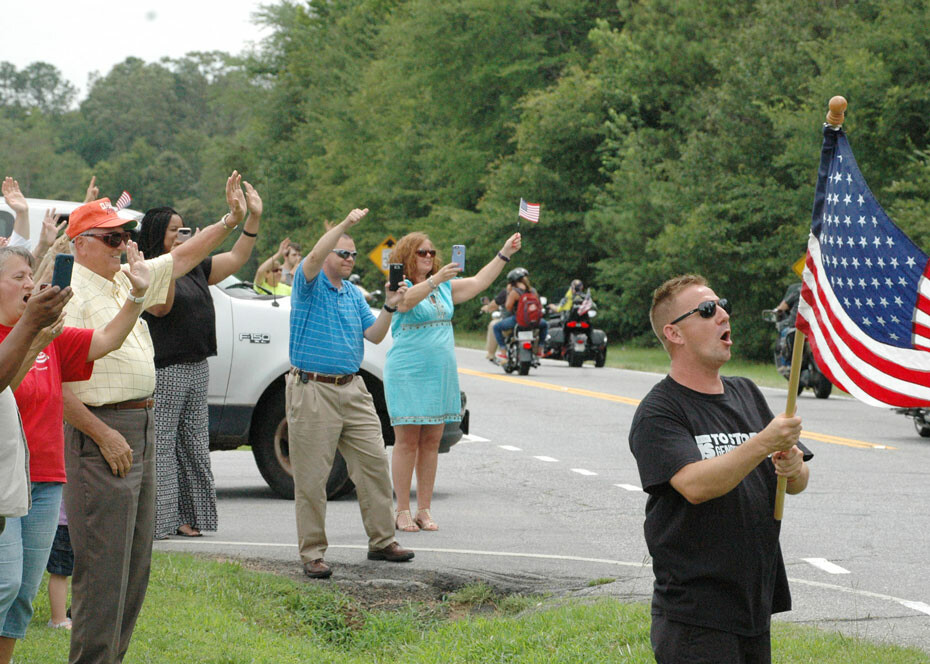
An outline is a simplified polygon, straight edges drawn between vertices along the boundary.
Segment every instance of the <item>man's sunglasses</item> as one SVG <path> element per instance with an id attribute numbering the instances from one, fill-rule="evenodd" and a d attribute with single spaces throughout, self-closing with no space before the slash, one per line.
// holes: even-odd
<path id="1" fill-rule="evenodd" d="M 675 324 L 691 315 L 698 312 L 702 318 L 710 318 L 714 315 L 718 304 L 728 315 L 731 313 L 731 305 L 727 299 L 723 298 L 716 301 L 710 300 L 704 301 L 697 307 L 673 320 L 670 324 Z"/>
<path id="2" fill-rule="evenodd" d="M 435 257 L 437 253 L 435 249 L 418 249 L 414 252 L 420 257 Z"/>
<path id="3" fill-rule="evenodd" d="M 341 259 L 346 260 L 352 259 L 353 260 L 357 257 L 358 253 L 357 251 L 351 251 L 343 249 L 335 249 L 331 252 L 338 255 Z"/>
<path id="4" fill-rule="evenodd" d="M 114 248 L 119 248 L 124 243 L 128 242 L 131 238 L 131 234 L 126 231 L 113 231 L 113 232 L 97 234 L 91 233 L 82 233 L 81 236 L 95 238 L 104 243 L 109 247 Z"/>

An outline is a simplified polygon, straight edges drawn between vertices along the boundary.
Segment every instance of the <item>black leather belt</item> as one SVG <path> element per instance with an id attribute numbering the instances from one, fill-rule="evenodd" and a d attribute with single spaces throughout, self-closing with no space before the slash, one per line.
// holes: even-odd
<path id="1" fill-rule="evenodd" d="M 305 384 L 310 381 L 336 385 L 341 386 L 349 383 L 354 379 L 357 374 L 335 375 L 321 374 L 314 372 L 308 372 L 296 368 L 292 368 L 290 373 L 296 376 Z"/>
<path id="2" fill-rule="evenodd" d="M 145 409 L 153 407 L 155 403 L 154 398 L 149 398 L 138 400 L 131 400 L 115 403 L 96 406 L 97 408 L 121 410 L 138 409 Z"/>

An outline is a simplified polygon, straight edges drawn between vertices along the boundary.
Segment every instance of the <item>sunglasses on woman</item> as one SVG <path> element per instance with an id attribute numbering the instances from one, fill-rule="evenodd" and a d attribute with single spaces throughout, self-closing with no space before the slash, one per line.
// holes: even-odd
<path id="1" fill-rule="evenodd" d="M 417 249 L 415 252 L 417 256 L 422 257 L 435 257 L 437 253 L 435 249 Z"/>
<path id="2" fill-rule="evenodd" d="M 131 234 L 126 231 L 114 231 L 112 232 L 98 234 L 90 233 L 81 233 L 82 236 L 95 238 L 102 242 L 111 248 L 119 248 L 123 243 L 128 242 L 131 238 Z"/>
<path id="3" fill-rule="evenodd" d="M 729 315 L 731 312 L 731 305 L 727 299 L 723 298 L 716 301 L 708 300 L 703 302 L 697 307 L 673 320 L 670 324 L 675 324 L 691 315 L 698 312 L 702 318 L 711 318 L 714 314 L 718 305 Z"/>
<path id="4" fill-rule="evenodd" d="M 351 259 L 353 260 L 357 257 L 358 253 L 357 251 L 353 251 L 342 249 L 335 249 L 331 251 L 342 259 L 347 260 Z"/>

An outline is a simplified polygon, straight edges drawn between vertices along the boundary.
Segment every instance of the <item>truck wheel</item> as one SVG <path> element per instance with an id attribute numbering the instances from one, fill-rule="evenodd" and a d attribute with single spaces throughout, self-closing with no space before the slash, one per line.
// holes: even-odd
<path id="1" fill-rule="evenodd" d="M 257 419 L 253 422 L 250 440 L 254 457 L 260 473 L 273 491 L 281 497 L 287 499 L 294 499 L 294 486 L 293 473 L 289 456 L 288 426 L 285 414 L 285 397 L 283 388 L 278 388 L 264 395 L 255 409 Z M 349 479 L 346 464 L 341 454 L 337 451 L 331 472 L 327 482 L 327 499 L 335 499 L 353 491 L 354 486 Z"/>

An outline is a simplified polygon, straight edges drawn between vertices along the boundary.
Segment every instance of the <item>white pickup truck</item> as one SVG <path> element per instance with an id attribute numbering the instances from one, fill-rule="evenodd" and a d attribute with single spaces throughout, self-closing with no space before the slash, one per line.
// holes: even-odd
<path id="1" fill-rule="evenodd" d="M 290 368 L 288 353 L 290 298 L 257 294 L 249 284 L 231 277 L 210 288 L 216 314 L 217 356 L 209 358 L 210 377 L 208 391 L 210 451 L 231 449 L 250 444 L 259 470 L 270 487 L 281 497 L 290 499 L 294 496 L 285 413 L 284 378 Z M 365 343 L 365 355 L 359 372 L 373 398 L 381 422 L 385 445 L 393 445 L 394 439 L 384 398 L 383 373 L 385 355 L 393 340 L 389 334 L 381 344 Z M 54 207 L 57 213 L 67 216 L 80 203 L 54 200 L 28 199 L 30 206 L 30 235 L 36 239 L 46 208 Z M 354 489 L 343 458 L 338 452 L 327 485 L 327 496 L 332 499 L 347 494 Z M 464 392 L 462 398 L 462 422 L 447 424 L 440 445 L 440 453 L 448 452 L 468 431 L 469 415 Z M 13 214 L 0 198 L 0 237 L 8 237 L 12 231 Z M 141 213 L 123 209 L 119 214 L 128 219 L 141 219 Z"/>

